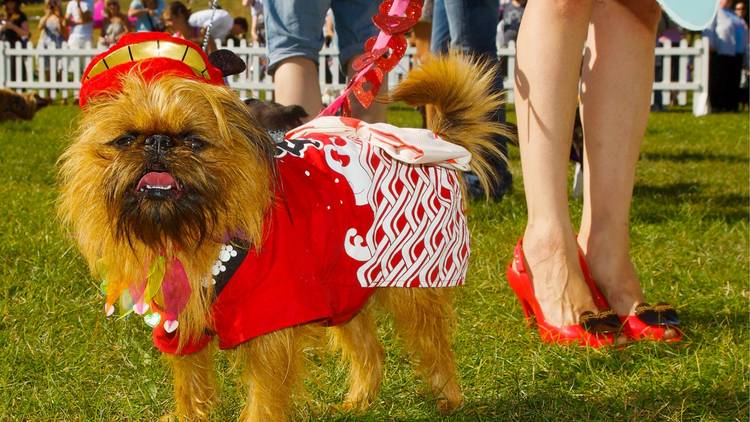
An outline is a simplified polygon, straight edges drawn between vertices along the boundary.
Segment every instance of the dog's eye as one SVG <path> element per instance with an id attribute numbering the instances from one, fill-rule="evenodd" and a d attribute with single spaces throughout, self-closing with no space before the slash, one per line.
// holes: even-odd
<path id="1" fill-rule="evenodd" d="M 204 140 L 197 136 L 187 136 L 184 140 L 184 142 L 186 146 L 194 151 L 198 151 L 202 149 L 206 146 L 206 142 Z"/>
<path id="2" fill-rule="evenodd" d="M 130 146 L 136 140 L 136 136 L 132 134 L 126 134 L 119 137 L 112 141 L 112 144 L 120 148 L 125 148 Z"/>

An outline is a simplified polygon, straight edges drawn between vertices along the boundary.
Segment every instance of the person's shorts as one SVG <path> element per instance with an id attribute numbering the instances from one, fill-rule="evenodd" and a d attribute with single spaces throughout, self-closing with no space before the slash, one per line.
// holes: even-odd
<path id="1" fill-rule="evenodd" d="M 341 64 L 345 65 L 355 56 L 363 52 L 365 40 L 379 32 L 372 22 L 372 17 L 376 14 L 380 2 L 373 0 L 268 0 L 263 3 L 269 53 L 269 62 L 268 73 L 273 74 L 281 61 L 293 57 L 305 57 L 317 64 L 319 54 L 324 42 L 323 30 L 326 14 L 329 8 L 333 11 Z"/>

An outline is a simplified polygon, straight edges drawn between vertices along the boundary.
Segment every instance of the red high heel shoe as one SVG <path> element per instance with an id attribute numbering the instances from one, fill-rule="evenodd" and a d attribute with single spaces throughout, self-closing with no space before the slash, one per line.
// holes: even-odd
<path id="1" fill-rule="evenodd" d="M 554 326 L 546 322 L 535 295 L 532 281 L 525 268 L 521 239 L 516 246 L 513 258 L 508 267 L 507 274 L 508 282 L 518 298 L 529 326 L 533 323 L 531 318 L 535 319 L 541 339 L 546 343 L 573 344 L 597 348 L 614 345 L 615 340 L 613 333 L 619 331 L 620 324 L 613 312 L 607 311 L 596 314 L 592 312 L 586 312 L 581 315 L 579 324 L 563 326 Z"/>
<path id="2" fill-rule="evenodd" d="M 666 303 L 659 303 L 654 306 L 644 302 L 636 306 L 635 315 L 617 316 L 622 324 L 622 334 L 632 341 L 647 340 L 662 341 L 670 343 L 682 341 L 683 333 L 678 327 L 680 322 L 674 307 Z M 610 308 L 608 302 L 597 286 L 589 270 L 582 252 L 579 248 L 579 260 L 585 280 L 591 291 L 595 303 L 599 309 Z M 677 332 L 675 337 L 664 339 L 665 333 L 668 328 Z"/>
<path id="3" fill-rule="evenodd" d="M 636 306 L 635 315 L 619 316 L 623 326 L 623 332 L 630 340 L 648 340 L 661 341 L 669 343 L 680 342 L 683 338 L 683 333 L 678 327 L 680 323 L 679 319 L 673 306 L 666 303 L 659 303 L 653 306 L 646 303 L 642 303 Z M 665 338 L 665 334 L 668 329 L 675 330 L 676 336 L 669 338 Z"/>

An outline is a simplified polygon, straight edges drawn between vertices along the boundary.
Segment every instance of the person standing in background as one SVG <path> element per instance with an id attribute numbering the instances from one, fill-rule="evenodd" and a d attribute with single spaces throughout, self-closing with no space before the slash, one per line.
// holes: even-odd
<path id="1" fill-rule="evenodd" d="M 64 22 L 60 0 L 45 0 L 45 12 L 38 25 L 40 32 L 39 44 L 45 49 L 58 49 L 62 47 L 62 43 L 67 39 L 67 28 Z M 40 78 L 46 81 L 50 81 L 50 76 L 53 69 L 50 69 L 51 64 L 51 60 L 49 56 L 40 57 L 43 61 L 44 69 L 43 74 L 40 67 Z M 57 76 L 61 67 L 61 63 L 58 63 L 54 74 Z"/>
<path id="2" fill-rule="evenodd" d="M 416 49 L 416 58 L 418 62 L 423 62 L 430 52 L 430 46 L 432 30 L 433 0 L 425 0 L 422 11 L 422 16 L 412 30 L 413 42 Z"/>
<path id="3" fill-rule="evenodd" d="M 740 19 L 741 24 L 744 29 L 745 41 L 740 51 L 742 55 L 741 62 L 741 76 L 738 97 L 739 108 L 741 109 L 748 105 L 750 99 L 750 95 L 748 91 L 750 87 L 749 81 L 750 77 L 750 56 L 748 53 L 748 14 L 746 2 L 741 1 L 736 3 L 734 7 L 735 13 Z"/>
<path id="4" fill-rule="evenodd" d="M 249 8 L 251 17 L 250 25 L 250 29 L 249 29 L 253 45 L 261 47 L 266 45 L 264 16 L 263 13 L 263 0 L 243 0 L 242 5 Z"/>
<path id="5" fill-rule="evenodd" d="M 425 0 L 423 5 L 422 14 L 419 20 L 413 28 L 411 32 L 411 36 L 409 40 L 410 44 L 416 48 L 416 52 L 414 57 L 416 65 L 423 62 L 428 59 L 431 53 L 430 45 L 432 30 L 433 0 Z M 418 106 L 417 108 L 422 118 L 422 128 L 427 128 L 428 112 L 432 113 L 432 108 L 427 106 Z"/>
<path id="6" fill-rule="evenodd" d="M 30 34 L 28 20 L 26 14 L 21 10 L 20 3 L 16 0 L 5 0 L 5 17 L 0 22 L 0 41 L 4 41 L 9 42 L 13 47 L 18 43 L 25 48 Z M 21 76 L 25 80 L 27 75 L 25 63 L 21 62 L 21 75 L 17 75 L 16 67 L 16 60 L 22 60 L 12 55 L 10 59 L 11 66 L 10 73 L 11 80 L 16 80 L 17 76 Z"/>
<path id="7" fill-rule="evenodd" d="M 136 18 L 135 27 L 135 32 L 158 31 L 162 31 L 164 28 L 160 16 L 161 18 L 163 8 L 159 0 L 133 0 L 130 4 L 128 11 L 128 18 Z"/>
<path id="8" fill-rule="evenodd" d="M 736 87 L 735 92 L 735 98 L 738 107 L 748 103 L 747 98 L 747 86 L 748 51 L 748 24 L 745 19 L 746 11 L 744 2 L 737 2 L 734 7 L 736 17 L 735 22 L 735 36 L 737 41 L 736 48 L 735 67 L 733 72 L 739 76 L 739 83 Z"/>
<path id="9" fill-rule="evenodd" d="M 372 17 L 377 13 L 380 2 L 368 0 L 323 0 L 319 1 L 301 0 L 265 0 L 264 11 L 269 51 L 269 60 L 268 73 L 273 76 L 275 88 L 275 101 L 282 105 L 301 105 L 308 114 L 307 120 L 315 117 L 323 109 L 318 74 L 318 56 L 324 42 L 323 27 L 328 9 L 333 9 L 336 34 L 342 67 L 346 67 L 349 78 L 355 74 L 352 65 L 355 57 L 363 52 L 365 40 L 377 34 L 378 30 L 372 22 Z M 386 107 L 376 102 L 364 110 L 356 100 L 351 103 L 353 117 L 372 123 L 386 121 Z M 381 86 L 381 93 L 388 89 L 384 82 Z"/>
<path id="10" fill-rule="evenodd" d="M 521 21 L 527 1 L 525 0 L 512 0 L 501 7 L 501 14 L 497 37 L 498 39 L 498 48 L 505 47 L 512 41 L 515 42 L 517 38 Z"/>
<path id="11" fill-rule="evenodd" d="M 666 14 L 662 14 L 657 29 L 657 34 L 656 47 L 663 47 L 669 42 L 673 46 L 678 46 L 683 38 L 681 28 L 672 21 Z M 657 56 L 655 62 L 655 82 L 660 82 L 664 80 L 664 73 L 670 74 L 670 80 L 674 81 L 678 79 L 679 75 L 679 64 L 678 60 L 672 60 L 670 69 L 664 69 L 664 56 Z M 663 98 L 664 92 L 660 90 L 654 90 L 654 100 L 650 111 L 665 111 Z M 671 96 L 676 95 L 676 92 L 667 91 L 666 95 Z M 672 104 L 675 97 L 672 97 L 667 103 Z"/>
<path id="12" fill-rule="evenodd" d="M 323 44 L 324 48 L 329 48 L 338 44 L 337 36 L 335 30 L 335 21 L 332 9 L 327 10 L 322 30 L 323 32 L 324 43 Z M 336 61 L 334 55 L 324 55 L 324 78 L 327 85 L 334 83 L 334 75 L 336 68 L 340 66 Z M 333 101 L 340 95 L 341 91 L 328 86 L 323 92 L 322 99 L 324 105 L 330 104 Z M 335 82 L 339 84 L 346 84 L 346 76 L 345 72 L 339 72 L 337 80 Z"/>
<path id="13" fill-rule="evenodd" d="M 247 21 L 244 17 L 236 17 L 233 21 L 233 25 L 231 30 L 229 34 L 224 41 L 226 45 L 231 40 L 234 45 L 240 45 L 241 41 L 247 40 L 247 37 L 249 29 L 249 25 Z"/>
<path id="14" fill-rule="evenodd" d="M 106 0 L 96 0 L 93 5 L 93 14 L 92 12 L 93 28 L 101 31 L 103 28 L 103 22 L 105 18 Z"/>
<path id="15" fill-rule="evenodd" d="M 263 0 L 243 0 L 242 5 L 250 9 L 251 20 L 249 29 L 251 45 L 257 47 L 264 47 L 267 45 L 264 12 Z M 267 74 L 268 58 L 267 54 L 260 57 L 259 62 L 260 79 L 264 80 Z"/>
<path id="16" fill-rule="evenodd" d="M 99 40 L 99 45 L 103 47 L 107 48 L 117 43 L 122 36 L 129 31 L 129 22 L 127 17 L 121 12 L 120 5 L 118 0 L 107 0 L 106 7 L 104 14 L 104 19 L 102 23 L 102 34 Z"/>
<path id="17" fill-rule="evenodd" d="M 469 2 L 465 0 L 434 0 L 432 23 L 431 51 L 435 54 L 446 54 L 450 49 L 480 57 L 497 66 L 498 61 L 496 41 L 496 34 L 499 17 L 499 0 L 477 0 Z M 512 189 L 512 176 L 504 160 L 495 157 L 491 163 L 498 175 L 498 180 L 489 195 L 494 199 L 499 200 Z M 484 195 L 479 184 L 479 180 L 471 172 L 467 176 L 470 196 L 479 197 Z M 500 93 L 503 89 L 503 75 L 498 70 L 495 74 L 493 90 Z M 499 149 L 507 156 L 507 138 L 499 137 L 494 140 Z M 501 123 L 506 123 L 504 107 L 496 111 L 495 120 Z M 428 120 L 430 115 L 428 110 Z"/>
<path id="18" fill-rule="evenodd" d="M 68 39 L 68 45 L 72 48 L 84 48 L 87 43 L 92 43 L 93 31 L 93 17 L 92 12 L 93 6 L 88 0 L 72 0 L 68 2 L 66 9 L 65 19 L 70 28 L 70 33 Z"/>
<path id="19" fill-rule="evenodd" d="M 211 53 L 216 47 L 216 41 L 225 39 L 230 33 L 234 22 L 232 17 L 228 11 L 223 9 L 217 5 L 215 9 L 212 6 L 212 0 L 208 0 L 207 5 L 208 9 L 199 10 L 191 13 L 188 19 L 188 24 L 192 27 L 197 28 L 200 32 L 201 41 L 205 38 L 205 34 L 209 31 L 209 42 L 207 48 L 207 53 Z M 210 24 L 210 32 L 208 29 Z"/>
<path id="20" fill-rule="evenodd" d="M 203 41 L 200 28 L 191 26 L 189 20 L 191 13 L 187 6 L 180 1 L 172 1 L 162 14 L 167 31 L 174 37 L 188 40 L 199 44 Z"/>
<path id="21" fill-rule="evenodd" d="M 711 104 L 712 111 L 721 112 L 727 112 L 736 111 L 738 105 L 736 92 L 739 85 L 739 71 L 737 70 L 736 59 L 738 49 L 737 30 L 738 18 L 732 9 L 732 0 L 719 0 L 719 10 L 711 24 L 702 33 L 709 38 L 710 46 L 709 75 L 709 100 Z"/>
<path id="22" fill-rule="evenodd" d="M 45 12 L 38 25 L 40 32 L 40 41 L 44 48 L 48 49 L 57 48 L 61 48 L 63 42 L 66 38 L 67 30 L 62 14 L 60 0 L 45 0 Z M 50 59 L 47 57 L 45 63 Z"/>
<path id="23" fill-rule="evenodd" d="M 21 9 L 20 4 L 17 0 L 5 0 L 5 16 L 0 22 L 0 40 L 8 42 L 14 47 L 18 41 L 25 47 L 27 41 L 30 34 L 27 16 Z"/>
<path id="24" fill-rule="evenodd" d="M 750 22 L 748 22 L 749 19 L 746 2 L 740 1 L 735 4 L 734 10 L 736 15 L 740 18 L 740 19 L 744 21 L 746 25 L 750 25 Z"/>

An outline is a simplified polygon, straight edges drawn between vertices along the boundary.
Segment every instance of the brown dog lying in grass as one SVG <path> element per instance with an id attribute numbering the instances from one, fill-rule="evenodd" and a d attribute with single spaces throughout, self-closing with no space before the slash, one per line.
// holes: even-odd
<path id="1" fill-rule="evenodd" d="M 483 154 L 495 153 L 490 138 L 503 129 L 488 119 L 500 98 L 487 94 L 492 70 L 460 56 L 434 60 L 413 72 L 393 93 L 390 100 L 418 104 L 433 103 L 438 111 L 431 130 L 407 129 L 337 117 L 318 118 L 288 133 L 285 139 L 275 145 L 244 103 L 213 74 L 204 54 L 187 42 L 160 37 L 158 44 L 140 34 L 127 37 L 89 66 L 82 95 L 83 113 L 77 134 L 61 159 L 59 209 L 94 274 L 106 280 L 106 315 L 112 314 L 117 301 L 125 312 L 142 313 L 154 328 L 154 344 L 168 356 L 174 373 L 176 417 L 206 419 L 218 396 L 213 363 L 215 348 L 235 349 L 237 358 L 244 366 L 248 392 L 242 418 L 257 421 L 287 420 L 291 414 L 291 392 L 300 382 L 302 348 L 309 336 L 329 326 L 350 366 L 350 387 L 344 407 L 354 410 L 365 409 L 377 394 L 383 372 L 384 353 L 370 312 L 379 307 L 393 315 L 396 329 L 443 412 L 457 408 L 463 401 L 451 347 L 451 329 L 454 318 L 450 287 L 463 283 L 470 248 L 458 169 L 472 169 L 485 180 L 490 177 Z M 157 57 L 153 61 L 129 62 L 146 51 Z M 125 66 L 109 81 L 96 78 L 120 67 Z"/>
<path id="2" fill-rule="evenodd" d="M 13 120 L 31 120 L 39 109 L 50 104 L 51 100 L 41 97 L 35 93 L 17 93 L 9 89 L 0 88 L 0 121 Z"/>

